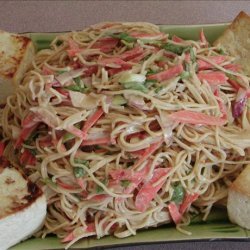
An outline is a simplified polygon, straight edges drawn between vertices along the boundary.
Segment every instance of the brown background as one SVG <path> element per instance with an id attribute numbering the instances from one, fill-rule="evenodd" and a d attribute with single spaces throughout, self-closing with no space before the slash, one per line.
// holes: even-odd
<path id="1" fill-rule="evenodd" d="M 88 25 L 103 21 L 146 21 L 158 24 L 195 24 L 208 23 L 227 22 L 233 19 L 241 9 L 250 13 L 250 1 L 113 1 L 24 1 L 20 0 L 18 1 L 0 1 L 0 29 L 17 32 L 34 31 L 40 32 L 53 31 L 64 31 L 80 29 Z"/>
<path id="2" fill-rule="evenodd" d="M 78 30 L 91 24 L 103 21 L 145 21 L 157 24 L 196 24 L 230 22 L 242 9 L 250 14 L 250 1 L 23 1 L 0 1 L 0 28 L 12 32 L 31 32 L 29 31 L 43 32 Z M 250 242 L 223 241 L 221 242 L 198 242 L 161 244 L 148 246 L 124 247 L 118 249 L 129 250 L 137 250 L 141 249 L 146 250 L 154 249 L 171 250 L 183 249 L 188 250 L 206 250 L 210 249 L 217 250 L 226 249 L 233 250 L 250 249 Z"/>

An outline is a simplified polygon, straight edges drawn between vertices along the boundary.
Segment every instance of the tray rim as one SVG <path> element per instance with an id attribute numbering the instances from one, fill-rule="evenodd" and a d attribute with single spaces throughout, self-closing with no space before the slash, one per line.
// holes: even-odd
<path id="1" fill-rule="evenodd" d="M 135 243 L 136 242 L 126 243 L 117 243 L 119 244 L 114 243 L 109 245 L 98 246 L 94 246 L 86 248 L 71 248 L 74 249 L 96 249 L 112 247 L 117 248 L 117 247 L 128 246 L 134 246 L 141 245 L 139 246 L 148 245 L 162 244 L 173 243 L 181 243 L 188 242 L 186 243 L 197 242 L 209 242 L 213 241 L 217 242 L 222 241 L 248 242 L 250 242 L 250 231 L 248 232 L 247 230 L 243 229 L 245 232 L 245 236 L 238 237 L 234 237 L 204 238 L 200 238 L 184 239 L 161 241 L 151 241 L 153 240 L 143 242 Z M 231 23 L 225 22 L 221 22 L 223 23 L 216 23 L 194 24 L 157 24 L 160 28 L 171 29 L 171 30 L 178 29 L 183 29 L 212 28 L 220 27 L 222 28 L 226 27 Z M 60 34 L 69 33 L 73 31 L 63 31 L 55 32 L 57 31 L 45 32 L 38 32 L 32 31 L 30 32 L 25 32 L 19 33 L 19 34 L 31 36 L 34 35 L 48 36 Z M 11 249 L 15 250 L 16 248 L 21 249 L 19 245 L 19 244 L 15 246 L 11 248 Z M 218 221 L 213 221 L 212 224 L 214 224 L 218 223 L 219 224 L 224 222 Z M 56 238 L 56 235 L 51 237 Z M 235 225 L 230 223 L 229 223 L 229 225 Z M 198 225 L 202 225 L 199 222 Z M 73 30 L 76 31 L 81 31 L 79 30 Z M 157 228 L 154 229 L 157 231 Z M 133 237 L 137 237 L 135 236 L 130 236 Z M 140 231 L 138 231 L 139 235 Z M 167 227 L 166 230 L 168 229 Z M 93 239 L 96 240 L 98 239 Z M 64 248 L 59 248 L 62 249 Z"/>

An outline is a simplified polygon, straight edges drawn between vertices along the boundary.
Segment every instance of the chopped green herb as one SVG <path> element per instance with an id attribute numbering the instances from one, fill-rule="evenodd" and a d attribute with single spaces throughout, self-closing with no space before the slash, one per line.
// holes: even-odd
<path id="1" fill-rule="evenodd" d="M 148 90 L 144 85 L 144 84 L 137 82 L 125 82 L 127 83 L 123 83 L 124 88 L 127 89 L 131 89 L 140 91 L 146 93 L 148 92 Z"/>
<path id="2" fill-rule="evenodd" d="M 191 76 L 190 72 L 184 71 L 183 71 L 180 76 L 182 80 L 183 79 L 187 79 Z"/>
<path id="3" fill-rule="evenodd" d="M 57 184 L 56 183 L 52 181 L 52 178 L 51 180 L 48 176 L 47 178 L 42 179 L 42 183 L 43 182 L 47 185 L 51 185 L 52 187 L 57 188 Z"/>
<path id="4" fill-rule="evenodd" d="M 194 51 L 194 49 L 190 46 L 186 47 L 183 51 L 184 52 L 189 52 L 191 61 L 193 63 L 197 62 L 196 61 L 196 57 Z"/>
<path id="5" fill-rule="evenodd" d="M 24 144 L 28 145 L 32 145 L 31 144 L 33 140 L 29 138 L 23 142 L 25 143 Z"/>
<path id="6" fill-rule="evenodd" d="M 157 94 L 162 90 L 163 90 L 164 87 L 162 86 L 160 86 L 155 89 L 155 93 L 157 93 Z"/>
<path id="7" fill-rule="evenodd" d="M 35 156 L 37 155 L 37 150 L 35 149 L 28 149 L 34 157 Z"/>
<path id="8" fill-rule="evenodd" d="M 190 64 L 186 62 L 185 61 L 184 66 L 185 71 L 190 72 Z"/>
<path id="9" fill-rule="evenodd" d="M 127 100 L 121 95 L 115 95 L 113 99 L 112 100 L 112 104 L 115 105 L 123 105 L 127 103 Z"/>
<path id="10" fill-rule="evenodd" d="M 81 83 L 81 78 L 79 77 L 75 77 L 77 78 L 73 78 L 74 82 L 78 85 L 82 84 Z"/>
<path id="11" fill-rule="evenodd" d="M 178 55 L 181 55 L 187 47 L 186 46 L 176 45 L 171 43 L 167 43 L 163 45 L 163 49 L 166 49 L 164 50 L 172 52 Z"/>
<path id="12" fill-rule="evenodd" d="M 152 55 L 153 54 L 150 54 L 148 55 L 141 60 L 144 61 L 145 61 L 149 59 Z"/>
<path id="13" fill-rule="evenodd" d="M 161 44 L 161 41 L 146 39 L 138 39 L 141 40 L 144 44 L 148 44 L 159 45 Z"/>
<path id="14" fill-rule="evenodd" d="M 195 65 L 195 72 L 198 72 L 199 68 L 197 62 Z"/>
<path id="15" fill-rule="evenodd" d="M 32 133 L 29 137 L 29 138 L 24 141 L 24 144 L 29 145 L 33 144 L 31 143 L 34 142 L 39 135 L 39 133 L 37 132 Z"/>
<path id="16" fill-rule="evenodd" d="M 73 91 L 84 93 L 86 92 L 87 88 L 86 89 L 80 77 L 77 77 L 73 79 L 76 84 L 75 84 L 68 86 L 64 87 L 67 89 Z"/>
<path id="17" fill-rule="evenodd" d="M 158 73 L 160 71 L 149 69 L 148 68 L 146 76 L 147 75 L 149 75 Z"/>
<path id="18" fill-rule="evenodd" d="M 86 92 L 86 89 L 83 87 L 77 84 L 73 85 L 67 86 L 65 88 L 69 90 L 83 93 Z"/>
<path id="19" fill-rule="evenodd" d="M 81 167 L 74 167 L 73 170 L 74 174 L 76 178 L 80 178 L 84 176 L 85 174 L 85 172 L 83 168 Z"/>
<path id="20" fill-rule="evenodd" d="M 130 36 L 126 33 L 121 33 L 117 34 L 112 34 L 111 37 L 116 38 L 117 38 L 124 41 L 129 43 L 134 42 L 137 40 L 137 39 Z"/>
<path id="21" fill-rule="evenodd" d="M 86 166 L 87 168 L 89 165 L 89 161 L 83 159 L 77 158 L 75 158 L 74 162 L 77 164 L 81 164 Z"/>
<path id="22" fill-rule="evenodd" d="M 74 125 L 74 126 L 79 129 L 81 128 L 81 122 L 79 122 Z"/>
<path id="23" fill-rule="evenodd" d="M 226 52 L 221 48 L 217 50 L 219 54 L 224 55 L 226 55 Z"/>
<path id="24" fill-rule="evenodd" d="M 97 185 L 96 190 L 96 192 L 97 194 L 105 192 L 104 191 L 104 190 L 101 186 Z M 101 182 L 105 185 L 107 185 L 108 181 L 105 179 L 102 181 Z"/>
<path id="25" fill-rule="evenodd" d="M 67 72 L 68 71 L 62 70 L 58 71 L 58 73 L 59 75 Z"/>
<path id="26" fill-rule="evenodd" d="M 241 78 L 229 73 L 226 73 L 226 75 L 229 79 L 234 81 L 241 85 L 241 84 L 245 84 L 243 83 Z"/>
<path id="27" fill-rule="evenodd" d="M 165 56 L 161 56 L 157 61 L 159 62 L 166 61 L 166 57 Z"/>
<path id="28" fill-rule="evenodd" d="M 125 40 L 121 40 L 121 43 L 128 47 L 130 49 L 132 49 L 134 47 L 134 43 L 132 42 L 126 42 Z"/>
<path id="29" fill-rule="evenodd" d="M 81 88 L 77 85 L 72 85 L 64 87 L 69 90 L 78 92 L 82 92 L 82 88 Z"/>
<path id="30" fill-rule="evenodd" d="M 104 191 L 102 187 L 98 185 L 96 188 L 96 193 L 98 194 L 103 192 Z"/>
<path id="31" fill-rule="evenodd" d="M 63 42 L 62 40 L 57 40 L 56 45 L 56 46 L 60 46 Z"/>
<path id="32" fill-rule="evenodd" d="M 184 198 L 185 192 L 183 186 L 182 187 L 181 183 L 179 183 L 173 187 L 174 189 L 173 196 L 172 194 L 171 200 L 173 201 L 177 204 L 181 204 Z"/>
<path id="33" fill-rule="evenodd" d="M 146 88 L 150 88 L 150 87 L 154 86 L 157 81 L 158 80 L 146 80 L 146 82 L 144 84 Z"/>
<path id="34" fill-rule="evenodd" d="M 239 79 L 238 80 L 237 76 L 227 73 L 226 72 L 226 76 L 231 80 L 238 81 Z"/>
<path id="35" fill-rule="evenodd" d="M 72 134 L 68 132 L 63 136 L 63 138 L 62 142 L 64 143 L 75 138 L 75 135 Z"/>
<path id="36" fill-rule="evenodd" d="M 193 64 L 194 63 L 196 62 L 196 57 L 194 51 L 192 47 L 190 47 L 190 58 Z"/>
<path id="37" fill-rule="evenodd" d="M 131 162 L 127 162 L 126 167 L 128 168 L 134 165 L 134 162 L 132 160 Z M 131 160 L 132 158 L 134 157 L 130 154 L 128 155 Z"/>
<path id="38" fill-rule="evenodd" d="M 63 136 L 63 138 L 62 142 L 64 143 L 75 138 L 75 135 L 72 134 L 68 132 Z M 76 128 L 80 129 L 81 125 L 80 121 L 79 123 L 78 123 L 74 125 Z"/>
<path id="39" fill-rule="evenodd" d="M 121 180 L 120 183 L 121 181 L 121 186 L 127 188 L 130 184 L 131 182 L 128 180 Z"/>

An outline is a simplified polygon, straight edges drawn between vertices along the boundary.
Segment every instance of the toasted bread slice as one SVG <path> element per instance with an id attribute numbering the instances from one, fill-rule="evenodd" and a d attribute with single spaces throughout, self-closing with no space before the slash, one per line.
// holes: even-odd
<path id="1" fill-rule="evenodd" d="M 233 183 L 229 189 L 227 206 L 229 218 L 230 218 L 231 222 L 235 223 L 241 226 L 242 227 L 250 230 L 250 176 L 250 165 L 248 165 L 241 173 Z"/>
<path id="2" fill-rule="evenodd" d="M 11 165 L 5 158 L 1 157 L 0 160 L 0 249 L 3 250 L 7 249 L 24 239 L 30 236 L 42 226 L 46 215 L 46 200 L 45 196 L 41 190 L 37 185 L 31 182 L 16 168 Z"/>
<path id="3" fill-rule="evenodd" d="M 214 45 L 218 46 L 224 49 L 231 55 L 235 57 L 236 57 L 236 62 L 240 64 L 242 68 L 247 75 L 250 75 L 250 16 L 245 13 L 243 11 L 239 13 L 239 14 L 224 32 L 214 43 Z"/>
<path id="4" fill-rule="evenodd" d="M 4 31 L 0 31 L 0 103 L 4 102 L 7 96 L 13 93 L 15 87 L 19 84 L 28 68 L 33 60 L 35 51 L 34 46 L 30 38 L 23 36 L 9 33 Z"/>

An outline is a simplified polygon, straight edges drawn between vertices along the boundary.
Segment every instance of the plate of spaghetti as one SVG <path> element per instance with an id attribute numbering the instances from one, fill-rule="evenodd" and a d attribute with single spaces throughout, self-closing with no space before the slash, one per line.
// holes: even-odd
<path id="1" fill-rule="evenodd" d="M 47 215 L 43 227 L 35 234 L 36 238 L 25 241 L 12 249 L 87 248 L 101 246 L 200 239 L 233 238 L 248 238 L 248 231 L 230 223 L 225 214 L 225 203 L 228 193 L 228 188 L 246 165 L 250 163 L 249 153 L 250 139 L 249 77 L 243 72 L 233 56 L 211 42 L 226 28 L 227 24 L 200 26 L 158 26 L 148 23 L 99 23 L 83 30 L 58 34 L 29 34 L 38 49 L 30 70 L 26 73 L 22 82 L 13 95 L 9 96 L 6 104 L 1 111 L 1 125 L 4 137 L 9 140 L 4 153 L 20 165 L 30 180 L 42 188 L 47 198 Z M 223 207 L 215 211 L 213 207 Z"/>

